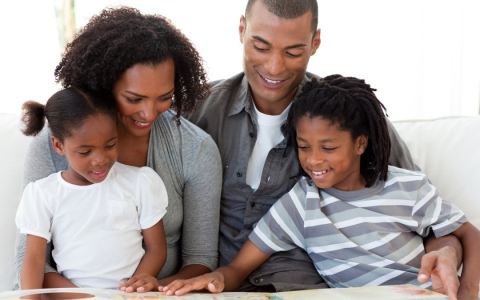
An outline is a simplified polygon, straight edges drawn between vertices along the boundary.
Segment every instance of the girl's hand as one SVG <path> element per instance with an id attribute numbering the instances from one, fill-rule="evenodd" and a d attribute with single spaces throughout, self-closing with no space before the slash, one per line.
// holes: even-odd
<path id="1" fill-rule="evenodd" d="M 141 273 L 143 274 L 137 274 L 133 276 L 129 279 L 121 282 L 120 286 L 120 290 L 129 293 L 133 292 L 137 292 L 141 293 L 150 291 L 154 289 L 158 286 L 158 282 L 156 278 L 149 274 Z"/>
<path id="2" fill-rule="evenodd" d="M 174 295 L 177 296 L 183 295 L 191 291 L 196 291 L 205 289 L 212 293 L 219 293 L 223 291 L 224 287 L 224 277 L 222 273 L 218 272 L 212 272 L 200 276 L 189 279 L 181 280 L 176 280 L 172 282 L 166 286 L 159 286 L 158 290 L 165 293 L 168 296 Z"/>

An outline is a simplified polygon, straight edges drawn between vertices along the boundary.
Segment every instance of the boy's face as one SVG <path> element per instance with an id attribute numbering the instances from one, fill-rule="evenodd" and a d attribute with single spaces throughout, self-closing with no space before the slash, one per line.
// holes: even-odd
<path id="1" fill-rule="evenodd" d="M 360 172 L 360 158 L 364 151 L 367 145 L 367 138 L 363 135 L 353 140 L 350 132 L 340 129 L 338 125 L 320 117 L 313 117 L 303 116 L 297 123 L 296 129 L 299 161 L 303 169 L 311 178 L 318 188 L 334 188 L 345 191 L 357 190 L 365 187 L 365 182 Z"/>
<path id="2" fill-rule="evenodd" d="M 78 185 L 88 185 L 94 183 L 98 183 L 104 180 L 108 174 L 109 170 L 117 159 L 117 133 L 115 121 L 111 116 L 101 113 L 97 113 L 84 120 L 81 126 L 70 131 L 70 136 L 66 137 L 62 144 L 57 138 L 52 137 L 53 148 L 61 155 L 64 155 L 69 164 L 68 169 L 62 173 L 62 176 L 67 182 Z"/>
<path id="3" fill-rule="evenodd" d="M 310 56 L 314 54 L 320 43 L 320 31 L 311 32 L 312 13 L 308 12 L 301 16 L 291 19 L 281 18 L 268 11 L 262 1 L 256 1 L 252 6 L 246 17 L 241 18 L 239 27 L 240 39 L 244 47 L 244 71 L 250 87 L 256 106 L 261 112 L 272 115 L 278 115 L 285 109 L 292 100 L 299 85 L 304 77 Z"/>

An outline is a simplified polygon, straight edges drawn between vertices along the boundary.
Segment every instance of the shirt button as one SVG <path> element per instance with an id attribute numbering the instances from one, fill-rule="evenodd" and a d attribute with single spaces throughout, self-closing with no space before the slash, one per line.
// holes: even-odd
<path id="1" fill-rule="evenodd" d="M 253 202 L 250 203 L 251 208 L 254 208 L 256 204 Z"/>
<path id="2" fill-rule="evenodd" d="M 237 177 L 241 177 L 244 175 L 240 172 L 238 172 L 236 173 Z"/>
<path id="3" fill-rule="evenodd" d="M 252 139 L 254 137 L 254 133 L 253 132 L 249 132 L 249 135 Z"/>

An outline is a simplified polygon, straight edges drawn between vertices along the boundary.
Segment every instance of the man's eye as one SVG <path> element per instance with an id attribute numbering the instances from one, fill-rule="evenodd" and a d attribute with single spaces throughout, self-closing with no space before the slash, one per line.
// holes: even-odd
<path id="1" fill-rule="evenodd" d="M 286 52 L 288 56 L 295 58 L 300 57 L 303 55 L 303 51 L 288 51 Z"/>

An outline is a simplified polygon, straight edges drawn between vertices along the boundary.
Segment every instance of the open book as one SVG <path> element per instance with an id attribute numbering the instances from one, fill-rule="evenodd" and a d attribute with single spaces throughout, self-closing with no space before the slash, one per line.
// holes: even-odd
<path id="1" fill-rule="evenodd" d="M 393 286 L 383 286 L 352 288 L 324 289 L 307 290 L 273 293 L 257 293 L 235 292 L 228 292 L 219 294 L 197 293 L 189 294 L 182 297 L 166 296 L 159 292 L 137 293 L 132 293 L 128 294 L 117 290 L 87 289 L 88 288 L 76 289 L 53 289 L 20 291 L 13 291 L 0 293 L 0 300 L 29 299 L 31 295 L 42 293 L 65 293 L 62 295 L 76 295 L 75 299 L 107 299 L 130 300 L 178 299 L 193 300 L 274 300 L 324 299 L 345 300 L 349 299 L 366 300 L 387 300 L 442 299 L 448 298 L 444 295 L 412 285 L 397 285 Z M 42 297 L 42 299 L 48 299 L 48 297 Z"/>

